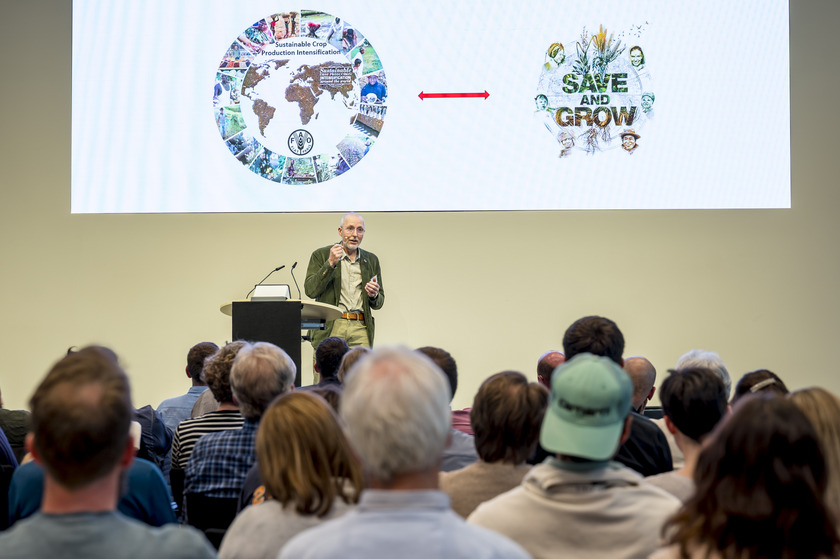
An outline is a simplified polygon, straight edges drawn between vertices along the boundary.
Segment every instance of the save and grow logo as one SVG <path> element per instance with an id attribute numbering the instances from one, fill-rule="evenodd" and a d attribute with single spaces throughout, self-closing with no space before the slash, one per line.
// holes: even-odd
<path id="1" fill-rule="evenodd" d="M 584 28 L 579 39 L 573 43 L 575 51 L 567 53 L 563 42 L 553 42 L 546 50 L 535 97 L 535 116 L 558 142 L 560 149 L 559 157 L 564 158 L 579 152 L 592 154 L 620 147 L 630 155 L 641 148 L 642 131 L 654 116 L 653 107 L 655 95 L 651 76 L 640 39 L 647 24 L 622 32 L 617 39 L 601 25 L 598 33 L 590 36 Z M 622 42 L 621 37 L 634 41 L 629 47 Z"/>

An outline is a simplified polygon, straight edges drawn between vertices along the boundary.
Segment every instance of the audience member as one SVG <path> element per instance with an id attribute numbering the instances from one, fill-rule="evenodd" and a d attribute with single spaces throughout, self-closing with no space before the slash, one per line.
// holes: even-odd
<path id="1" fill-rule="evenodd" d="M 347 380 L 342 398 L 341 416 L 345 423 L 348 439 L 366 470 L 370 488 L 362 492 L 358 506 L 341 517 L 299 534 L 284 546 L 279 558 L 351 557 L 448 558 L 524 558 L 528 555 L 512 542 L 496 534 L 467 524 L 450 509 L 448 496 L 437 489 L 439 467 L 447 440 L 451 435 L 449 404 L 451 394 L 447 382 L 438 367 L 421 353 L 400 349 L 375 349 L 370 356 L 359 363 Z"/>
<path id="2" fill-rule="evenodd" d="M 13 452 L 17 463 L 21 464 L 26 453 L 25 446 L 25 440 L 26 436 L 29 431 L 30 417 L 30 412 L 23 410 L 10 410 L 5 408 L 3 403 L 2 394 L 0 394 L 0 430 L 4 433 Z"/>
<path id="3" fill-rule="evenodd" d="M 210 390 L 206 390 L 200 394 L 195 403 L 190 413 L 190 418 L 197 418 L 219 409 L 221 403 L 215 399 L 214 393 Z M 207 382 L 204 373 L 202 378 Z"/>
<path id="4" fill-rule="evenodd" d="M 701 368 L 710 370 L 719 376 L 724 384 L 727 400 L 731 392 L 731 377 L 725 365 L 719 355 L 712 351 L 693 349 L 680 356 L 675 366 L 676 370 L 691 368 Z M 653 420 L 654 424 L 660 428 L 666 437 L 672 457 L 673 469 L 682 469 L 685 465 L 685 459 L 673 436 L 665 425 L 664 417 Z"/>
<path id="5" fill-rule="evenodd" d="M 9 505 L 8 492 L 11 479 L 18 466 L 17 460 L 4 432 L 0 429 L 0 530 L 7 528 L 9 524 Z"/>
<path id="6" fill-rule="evenodd" d="M 173 525 L 151 528 L 116 511 L 122 479 L 132 462 L 135 450 L 129 431 L 133 410 L 128 379 L 111 350 L 99 347 L 87 347 L 68 355 L 56 364 L 37 388 L 30 401 L 32 432 L 27 438 L 27 446 L 36 462 L 43 465 L 45 472 L 41 510 L 0 535 L 0 548 L 5 559 L 38 557 L 63 558 L 133 557 L 137 558 L 182 557 L 187 558 L 214 557 L 213 550 L 198 532 Z"/>
<path id="7" fill-rule="evenodd" d="M 660 394 L 666 427 L 672 435 L 685 458 L 685 465 L 677 470 L 651 476 L 645 479 L 650 483 L 664 489 L 684 502 L 694 493 L 694 471 L 703 441 L 727 412 L 728 407 L 724 385 L 720 377 L 708 369 L 694 368 L 687 368 L 679 370 L 670 370 L 660 390 Z"/>
<path id="8" fill-rule="evenodd" d="M 746 374 L 737 382 L 731 402 L 734 405 L 739 399 L 748 394 L 765 393 L 773 393 L 784 396 L 790 393 L 781 378 L 771 371 L 764 369 L 760 369 Z"/>
<path id="9" fill-rule="evenodd" d="M 140 447 L 138 451 L 138 455 L 143 455 L 148 454 L 150 457 L 140 456 L 159 465 L 167 454 L 171 448 L 173 433 L 165 424 L 162 417 L 152 406 L 148 404 L 139 408 L 136 408 L 133 420 L 137 422 L 141 428 L 141 436 Z"/>
<path id="10" fill-rule="evenodd" d="M 164 473 L 167 469 L 166 462 L 170 453 L 173 436 L 172 431 L 165 425 L 161 416 L 150 404 L 136 409 L 133 418 L 141 427 L 140 443 L 136 457 L 152 462 Z"/>
<path id="11" fill-rule="evenodd" d="M 655 392 L 656 370 L 652 363 L 644 357 L 638 356 L 629 358 L 624 361 L 624 369 L 632 381 L 634 388 L 632 404 L 634 411 L 639 414 L 643 414 L 647 403 L 652 399 Z"/>
<path id="12" fill-rule="evenodd" d="M 468 518 L 468 522 L 490 528 L 520 543 L 535 559 L 561 557 L 645 557 L 656 549 L 662 524 L 679 506 L 679 501 L 668 493 L 645 482 L 641 475 L 620 463 L 611 461 L 620 445 L 630 436 L 630 426 L 636 419 L 631 410 L 633 386 L 628 376 L 612 359 L 584 353 L 568 359 L 553 375 L 550 402 L 542 424 L 540 440 L 543 447 L 556 453 L 556 457 L 533 467 L 519 487 L 480 505 Z"/>
<path id="13" fill-rule="evenodd" d="M 239 512 L 249 505 L 256 505 L 265 501 L 266 497 L 265 490 L 257 463 L 249 471 L 245 478 L 237 506 L 237 512 Z M 321 397 L 329 404 L 336 413 L 338 413 L 341 393 L 341 386 L 332 384 L 327 384 L 319 387 L 317 386 L 308 391 Z M 353 349 L 364 349 L 365 354 L 371 350 L 365 346 L 359 346 Z"/>
<path id="14" fill-rule="evenodd" d="M 345 382 L 347 373 L 359 359 L 370 353 L 370 348 L 365 346 L 359 346 L 352 348 L 343 356 L 337 373 L 337 377 L 342 384 Z"/>
<path id="15" fill-rule="evenodd" d="M 555 369 L 565 362 L 565 355 L 561 352 L 552 350 L 543 354 L 539 359 L 537 365 L 537 378 L 540 383 L 550 391 L 551 389 L 551 377 Z M 526 462 L 532 465 L 541 463 L 553 454 L 547 451 L 537 442 L 535 449 Z"/>
<path id="16" fill-rule="evenodd" d="M 161 416 L 150 404 L 135 409 L 133 419 L 140 427 L 140 437 L 139 448 L 136 452 L 136 457 L 150 461 L 158 467 L 163 473 L 166 469 L 165 462 L 169 456 L 173 435 L 172 431 L 165 425 Z M 71 355 L 79 350 L 77 346 L 70 346 L 67 351 L 67 355 Z"/>
<path id="17" fill-rule="evenodd" d="M 786 398 L 754 396 L 740 401 L 731 416 L 720 424 L 700 454 L 695 472 L 696 492 L 663 528 L 670 546 L 650 556 L 656 559 L 685 557 L 754 559 L 772 557 L 836 557 L 840 549 L 835 521 L 824 499 L 827 481 L 825 466 L 817 434 L 804 414 Z"/>
<path id="18" fill-rule="evenodd" d="M 266 497 L 265 490 L 257 462 L 249 471 L 245 478 L 237 507 L 237 513 L 240 512 L 249 505 L 256 505 L 265 501 Z M 321 387 L 316 387 L 307 392 L 315 394 L 323 398 L 331 407 L 335 413 L 338 413 L 341 393 L 341 389 L 334 385 L 326 385 Z M 370 350 L 364 346 L 357 347 L 364 347 L 368 351 Z"/>
<path id="19" fill-rule="evenodd" d="M 638 413 L 632 412 L 633 419 L 629 438 L 621 445 L 614 459 L 646 476 L 673 470 L 671 454 L 667 440 L 662 430 L 649 419 Z M 585 353 L 607 357 L 623 368 L 624 337 L 615 322 L 607 318 L 596 316 L 588 316 L 577 320 L 565 331 L 563 342 L 566 360 L 571 360 L 576 354 Z"/>
<path id="20" fill-rule="evenodd" d="M 301 388 L 305 390 L 311 389 L 316 387 L 333 386 L 340 389 L 341 383 L 337 375 L 343 356 L 348 352 L 349 348 L 345 340 L 338 337 L 327 337 L 318 346 L 315 352 L 315 358 L 314 369 L 319 379 L 317 384 Z"/>
<path id="21" fill-rule="evenodd" d="M 172 445 L 170 478 L 173 496 L 179 508 L 183 510 L 183 495 L 185 472 L 190 457 L 199 438 L 208 433 L 238 429 L 243 426 L 244 420 L 238 405 L 234 402 L 232 390 L 230 386 L 230 372 L 237 354 L 244 345 L 243 341 L 235 341 L 227 344 L 216 353 L 207 359 L 203 371 L 209 390 L 214 396 L 214 400 L 221 402 L 217 410 L 196 418 L 183 421 L 176 430 Z"/>
<path id="22" fill-rule="evenodd" d="M 451 417 L 453 429 L 472 437 L 475 435 L 470 420 L 470 416 L 472 408 L 468 407 L 458 410 L 452 410 Z"/>
<path id="23" fill-rule="evenodd" d="M 151 526 L 158 526 L 178 522 L 172 507 L 172 499 L 161 471 L 150 461 L 136 457 L 126 472 L 125 488 L 121 492 L 117 507 L 118 511 L 128 517 L 133 518 Z M 16 469 L 9 491 L 9 508 L 10 524 L 31 516 L 40 510 L 44 488 L 44 468 L 33 460 Z"/>
<path id="24" fill-rule="evenodd" d="M 191 411 L 200 395 L 207 390 L 206 380 L 202 373 L 206 358 L 216 353 L 219 349 L 217 345 L 211 342 L 201 342 L 190 349 L 187 356 L 186 376 L 192 380 L 192 385 L 186 394 L 165 400 L 157 407 L 157 413 L 173 436 L 180 422 L 190 418 Z M 162 470 L 168 485 L 171 478 L 170 472 L 171 462 L 171 446 L 163 459 Z"/>
<path id="25" fill-rule="evenodd" d="M 492 376 L 483 382 L 476 394 L 470 414 L 479 460 L 459 470 L 440 474 L 440 488 L 450 496 L 453 511 L 465 518 L 480 504 L 519 485 L 531 467 L 525 462 L 535 448 L 548 399 L 548 392 L 540 383 L 529 383 L 523 374 L 515 371 L 505 371 Z"/>
<path id="26" fill-rule="evenodd" d="M 443 460 L 441 466 L 441 471 L 445 472 L 457 470 L 475 462 L 478 458 L 473 436 L 451 427 L 450 441 L 443 455 Z M 458 381 L 458 374 L 456 362 L 450 353 L 438 347 L 425 346 L 415 350 L 430 359 L 437 365 L 444 374 L 450 386 L 450 402 L 457 389 Z M 450 415 L 453 415 L 450 409 Z"/>
<path id="27" fill-rule="evenodd" d="M 560 365 L 564 363 L 566 359 L 564 353 L 554 350 L 550 350 L 542 355 L 538 360 L 537 369 L 537 377 L 539 382 L 549 390 L 551 389 L 551 376 L 556 368 Z"/>
<path id="28" fill-rule="evenodd" d="M 312 393 L 317 395 L 324 399 L 332 408 L 337 414 L 339 410 L 341 391 L 341 387 L 338 385 L 324 385 L 326 386 L 317 387 L 311 390 Z"/>
<path id="29" fill-rule="evenodd" d="M 827 471 L 827 487 L 825 495 L 825 499 L 836 520 L 840 523 L 840 398 L 823 388 L 815 387 L 796 391 L 790 395 L 790 399 L 805 415 L 814 427 L 822 447 Z"/>
<path id="30" fill-rule="evenodd" d="M 265 488 L 265 499 L 263 503 L 245 508 L 235 519 L 222 542 L 219 557 L 243 559 L 275 559 L 279 551 L 291 537 L 326 520 L 342 515 L 356 502 L 363 487 L 362 470 L 350 448 L 336 414 L 324 400 L 310 392 L 293 391 L 280 396 L 270 406 L 262 419 L 256 441 L 259 471 Z"/>
<path id="31" fill-rule="evenodd" d="M 205 434 L 196 443 L 187 465 L 184 492 L 186 496 L 191 493 L 211 498 L 238 498 L 246 474 L 256 460 L 255 449 L 255 439 L 261 416 L 269 404 L 275 397 L 292 389 L 297 369 L 290 357 L 281 348 L 266 342 L 245 343 L 238 352 L 230 372 L 230 388 L 244 418 L 242 428 Z"/>
<path id="32" fill-rule="evenodd" d="M 703 368 L 711 370 L 721 378 L 724 384 L 726 394 L 728 399 L 731 393 L 731 377 L 727 368 L 721 358 L 716 352 L 698 349 L 692 349 L 681 356 L 676 363 L 675 369 L 694 368 Z"/>
<path id="33" fill-rule="evenodd" d="M 174 433 L 180 422 L 190 418 L 190 414 L 197 399 L 208 387 L 202 376 L 202 372 L 206 358 L 216 353 L 219 349 L 215 343 L 209 342 L 201 342 L 191 347 L 187 355 L 186 374 L 187 378 L 191 380 L 191 386 L 186 394 L 164 400 L 157 409 L 166 426 Z"/>

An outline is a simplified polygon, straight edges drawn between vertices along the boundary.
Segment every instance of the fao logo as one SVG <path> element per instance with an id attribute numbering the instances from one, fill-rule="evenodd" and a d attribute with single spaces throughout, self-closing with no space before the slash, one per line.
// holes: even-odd
<path id="1" fill-rule="evenodd" d="M 288 139 L 288 147 L 293 153 L 299 156 L 308 154 L 313 149 L 313 137 L 307 130 L 300 129 L 293 132 Z"/>

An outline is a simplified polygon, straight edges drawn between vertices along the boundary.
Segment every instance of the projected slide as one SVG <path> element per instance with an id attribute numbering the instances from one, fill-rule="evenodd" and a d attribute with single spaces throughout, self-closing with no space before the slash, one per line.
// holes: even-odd
<path id="1" fill-rule="evenodd" d="M 220 63 L 213 95 L 213 104 L 221 137 L 237 160 L 253 172 L 268 180 L 291 185 L 322 183 L 344 174 L 368 153 L 382 128 L 386 109 L 387 80 L 375 50 L 358 30 L 340 17 L 325 13 L 305 10 L 272 15 L 254 23 L 243 31 L 230 46 Z"/>
<path id="2" fill-rule="evenodd" d="M 714 0 L 701 4 L 613 0 L 562 6 L 542 0 L 527 4 L 489 0 L 461 3 L 432 0 L 402 2 L 329 0 L 307 6 L 261 0 L 235 5 L 219 0 L 151 0 L 130 4 L 101 0 L 73 0 L 71 208 L 74 213 L 545 210 L 610 209 L 790 208 L 790 124 L 788 8 L 786 0 Z"/>

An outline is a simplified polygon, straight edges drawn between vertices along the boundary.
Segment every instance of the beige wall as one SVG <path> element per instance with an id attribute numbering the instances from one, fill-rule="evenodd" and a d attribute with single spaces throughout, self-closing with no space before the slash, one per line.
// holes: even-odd
<path id="1" fill-rule="evenodd" d="M 563 329 L 584 314 L 603 314 L 617 321 L 627 339 L 627 355 L 644 354 L 663 372 L 686 350 L 696 347 L 718 350 L 736 377 L 762 366 L 776 371 L 794 388 L 818 383 L 840 393 L 840 375 L 833 373 L 840 336 L 838 180 L 839 134 L 836 22 L 840 20 L 840 2 L 796 1 L 791 4 L 793 209 L 770 211 L 690 211 L 368 214 L 365 246 L 381 256 L 387 303 L 377 315 L 379 344 L 439 345 L 453 352 L 463 377 L 454 405 L 467 406 L 482 378 L 504 369 L 518 369 L 533 377 L 537 357 L 548 348 L 560 348 Z M 68 346 L 100 342 L 116 349 L 133 381 L 135 404 L 158 403 L 164 398 L 184 392 L 188 383 L 180 376 L 188 347 L 199 340 L 227 341 L 231 322 L 217 310 L 222 302 L 239 298 L 272 267 L 298 260 L 301 284 L 310 250 L 334 239 L 337 214 L 164 215 L 70 215 L 70 1 L 64 0 L 4 3 L 0 31 L 4 66 L 0 80 L 2 189 L 0 208 L 2 283 L 0 287 L 2 358 L 0 385 L 8 408 L 24 407 L 37 381 Z M 724 134 L 740 133 L 710 121 Z M 749 111 L 749 99 L 732 99 Z M 309 364 L 312 350 L 306 346 L 303 361 Z"/>

